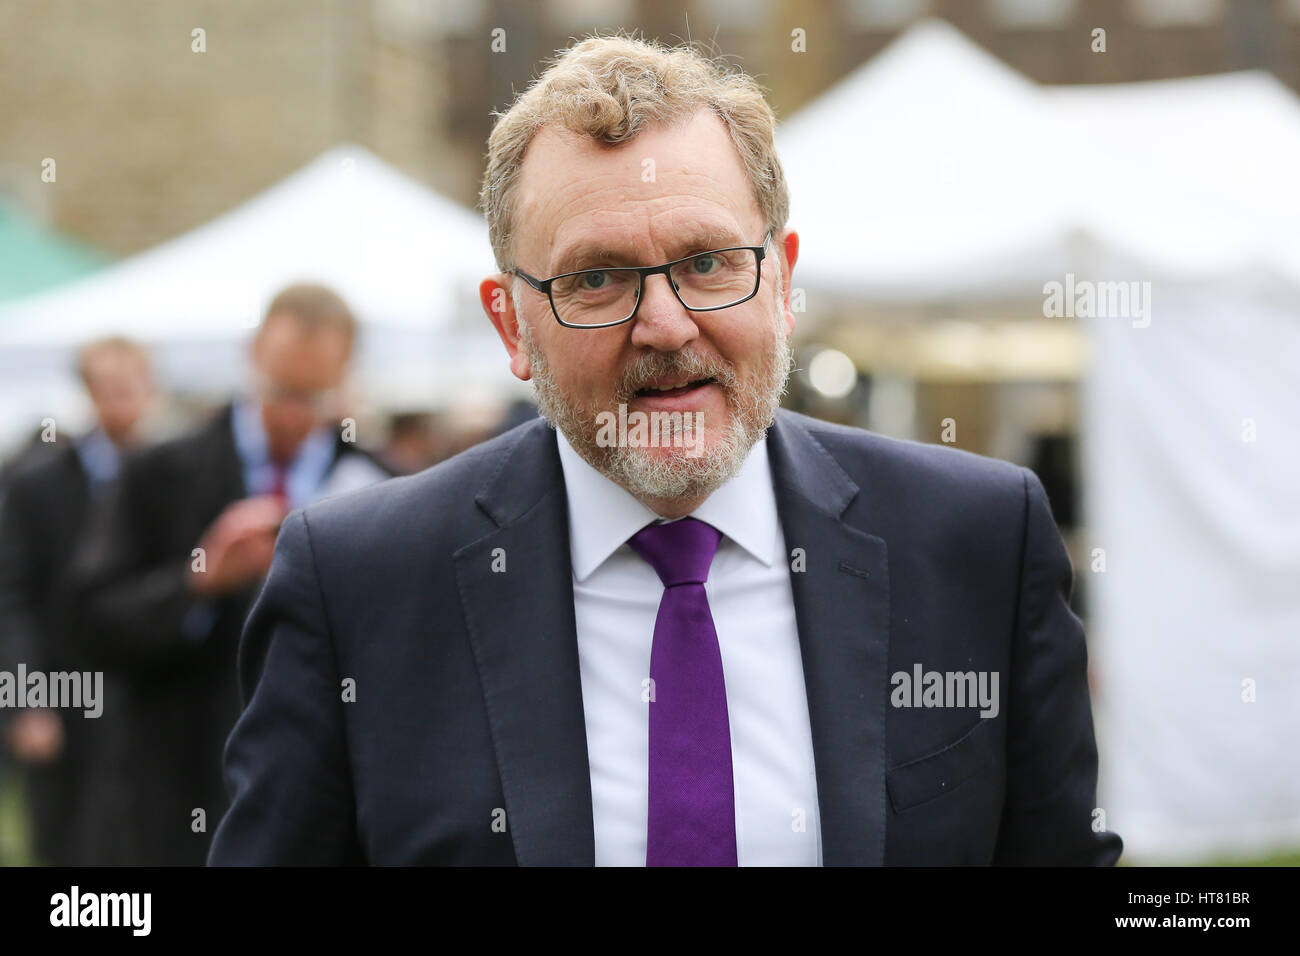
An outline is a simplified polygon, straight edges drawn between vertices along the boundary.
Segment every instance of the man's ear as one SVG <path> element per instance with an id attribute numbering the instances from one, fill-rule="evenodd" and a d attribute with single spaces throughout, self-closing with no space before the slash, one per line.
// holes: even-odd
<path id="1" fill-rule="evenodd" d="M 515 310 L 510 288 L 512 277 L 502 273 L 482 279 L 479 289 L 481 305 L 498 333 L 509 355 L 511 372 L 520 380 L 527 381 L 531 376 L 530 365 L 521 341 L 519 324 L 520 319 Z"/>
<path id="2" fill-rule="evenodd" d="M 782 285 L 784 300 L 784 317 L 788 333 L 792 333 L 795 325 L 795 318 L 791 308 L 792 280 L 792 272 L 798 258 L 799 250 L 799 240 L 798 233 L 791 229 L 785 229 L 778 238 L 777 242 L 782 254 L 778 257 L 781 264 Z"/>

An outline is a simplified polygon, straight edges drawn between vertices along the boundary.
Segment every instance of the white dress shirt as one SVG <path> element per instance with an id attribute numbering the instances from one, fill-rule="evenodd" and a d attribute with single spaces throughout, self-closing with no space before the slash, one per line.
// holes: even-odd
<path id="1" fill-rule="evenodd" d="M 268 438 L 262 421 L 260 404 L 255 400 L 246 399 L 235 401 L 232 412 L 232 434 L 242 467 L 245 490 L 248 495 L 268 494 L 275 484 L 275 466 L 271 458 Z M 285 476 L 285 495 L 289 508 L 300 508 L 319 498 L 319 489 L 334 464 L 335 452 L 335 434 L 327 427 L 317 426 L 301 443 Z"/>
<path id="2" fill-rule="evenodd" d="M 360 488 L 387 479 L 389 475 L 364 455 L 336 455 L 336 434 L 329 426 L 317 425 L 301 443 L 285 477 L 285 493 L 289 508 L 300 508 L 319 500 Z M 268 494 L 275 485 L 275 466 L 271 459 L 268 439 L 262 421 L 260 404 L 252 398 L 234 402 L 232 414 L 232 431 L 237 453 L 241 462 L 246 494 Z"/>
<path id="3" fill-rule="evenodd" d="M 714 493 L 691 515 L 716 527 L 723 535 L 705 587 L 720 646 L 730 727 L 739 865 L 821 865 L 821 838 L 811 731 L 785 542 L 779 522 L 764 438 L 753 447 L 736 477 Z M 632 535 L 659 516 L 584 461 L 557 430 L 567 495 L 577 638 L 591 780 L 596 865 L 645 865 L 647 844 L 649 707 L 642 686 L 649 676 L 653 631 L 663 587 L 653 568 L 625 544 Z"/>

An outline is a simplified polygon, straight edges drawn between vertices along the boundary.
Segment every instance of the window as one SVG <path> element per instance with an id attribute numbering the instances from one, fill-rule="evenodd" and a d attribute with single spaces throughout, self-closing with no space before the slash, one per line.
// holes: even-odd
<path id="1" fill-rule="evenodd" d="M 1180 27 L 1209 25 L 1223 18 L 1225 11 L 1223 0 L 1129 0 L 1128 6 L 1131 17 L 1138 22 L 1152 27 Z"/>
<path id="2" fill-rule="evenodd" d="M 693 7 L 698 10 L 700 24 L 698 38 L 707 34 L 711 36 L 714 28 L 720 25 L 725 32 L 731 30 L 754 32 L 764 29 L 770 24 L 773 5 L 772 0 L 702 0 Z M 692 32 L 696 28 L 692 19 Z"/>
<path id="3" fill-rule="evenodd" d="M 430 39 L 449 35 L 466 36 L 480 29 L 484 8 L 484 0 L 374 0 L 371 7 L 372 17 L 377 32 L 384 41 L 401 45 L 420 46 Z"/>
<path id="4" fill-rule="evenodd" d="M 851 25 L 867 30 L 890 30 L 899 29 L 920 18 L 928 12 L 928 0 L 844 0 L 844 11 L 846 18 Z"/>
<path id="5" fill-rule="evenodd" d="M 636 0 L 549 0 L 549 19 L 554 25 L 563 30 L 585 31 L 604 27 L 625 26 L 629 27 L 636 25 L 632 22 L 636 17 Z"/>
<path id="6" fill-rule="evenodd" d="M 995 24 L 1003 28 L 1018 29 L 1053 29 L 1062 27 L 1072 16 L 1075 6 L 1074 0 L 990 0 L 989 13 Z"/>

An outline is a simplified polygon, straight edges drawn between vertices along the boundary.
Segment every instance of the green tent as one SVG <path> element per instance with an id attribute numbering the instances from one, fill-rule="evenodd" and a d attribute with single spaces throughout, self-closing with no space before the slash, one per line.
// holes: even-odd
<path id="1" fill-rule="evenodd" d="M 0 202 L 0 302 L 45 290 L 95 270 L 109 262 L 108 257 L 76 241 L 38 226 L 10 205 Z"/>

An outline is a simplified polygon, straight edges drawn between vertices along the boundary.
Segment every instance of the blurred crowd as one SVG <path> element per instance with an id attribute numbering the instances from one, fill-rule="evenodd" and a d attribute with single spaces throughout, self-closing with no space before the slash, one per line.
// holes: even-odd
<path id="1" fill-rule="evenodd" d="M 221 752 L 241 708 L 235 661 L 242 624 L 271 562 L 278 526 L 289 511 L 329 496 L 419 470 L 535 414 L 529 406 L 514 407 L 499 421 L 454 428 L 427 410 L 391 414 L 384 444 L 368 449 L 358 440 L 344 385 L 358 329 L 347 303 L 323 285 L 299 284 L 282 290 L 270 303 L 247 351 L 249 388 L 178 435 L 148 442 L 143 424 L 161 402 L 147 348 L 123 337 L 102 338 L 80 349 L 77 368 L 95 413 L 93 428 L 69 435 L 49 418 L 0 472 L 0 678 L 7 674 L 11 692 L 25 675 L 103 674 L 99 717 L 74 708 L 27 706 L 21 687 L 13 700 L 0 700 L 0 785 L 21 792 L 32 856 L 47 865 L 200 865 L 226 805 Z"/>

